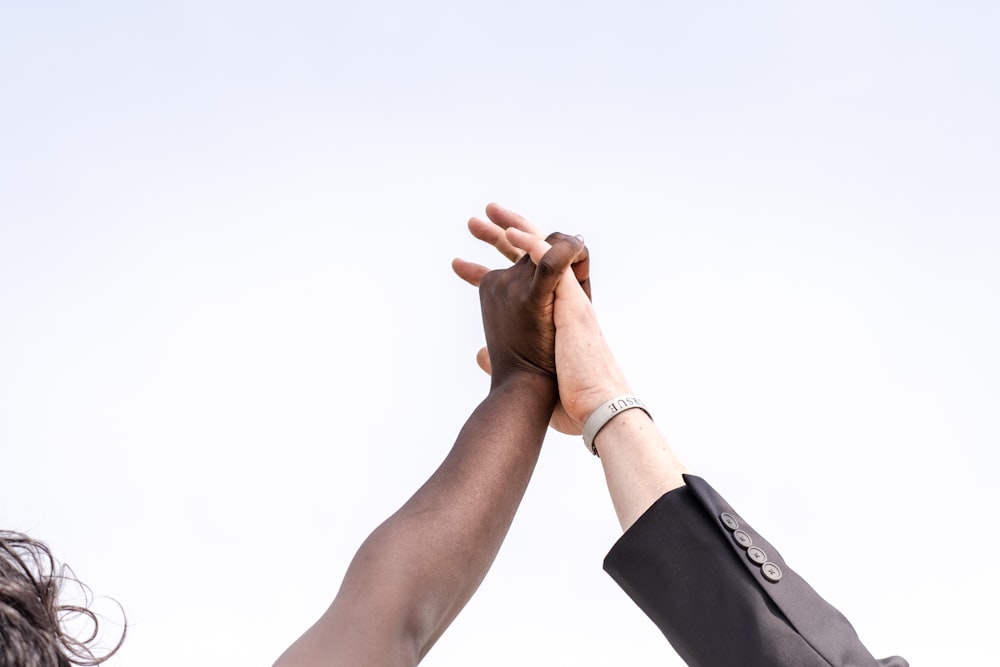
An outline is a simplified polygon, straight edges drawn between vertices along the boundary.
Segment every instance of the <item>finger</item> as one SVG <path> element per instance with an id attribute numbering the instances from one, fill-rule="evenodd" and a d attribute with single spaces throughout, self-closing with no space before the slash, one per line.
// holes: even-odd
<path id="1" fill-rule="evenodd" d="M 572 265 L 573 272 L 577 279 L 581 284 L 585 283 L 589 283 L 590 259 L 589 250 L 585 244 L 582 251 Z"/>
<path id="2" fill-rule="evenodd" d="M 494 246 L 497 250 L 511 261 L 516 263 L 524 254 L 524 252 L 510 244 L 507 240 L 504 234 L 504 229 L 492 222 L 473 217 L 468 221 L 468 228 L 474 237 L 487 243 Z"/>
<path id="3" fill-rule="evenodd" d="M 590 265 L 589 249 L 584 245 L 581 252 L 573 262 L 571 267 L 578 283 L 583 290 L 589 300 L 591 300 L 590 281 L 589 273 Z M 558 239 L 568 238 L 568 236 L 559 232 L 555 232 L 547 237 L 546 241 L 551 244 Z M 582 236 L 577 236 L 582 241 Z"/>
<path id="4" fill-rule="evenodd" d="M 477 363 L 482 370 L 489 375 L 491 375 L 491 364 L 487 348 L 483 347 L 478 352 L 476 358 Z"/>
<path id="5" fill-rule="evenodd" d="M 486 213 L 490 220 L 500 227 L 505 230 L 512 227 L 528 233 L 543 239 L 543 232 L 535 225 L 520 215 L 495 203 L 491 203 L 486 208 Z"/>
<path id="6" fill-rule="evenodd" d="M 584 247 L 583 241 L 578 237 L 567 237 L 556 239 L 549 237 L 552 241 L 550 249 L 546 251 L 539 261 L 532 282 L 532 290 L 536 298 L 543 298 L 554 293 L 563 275 L 567 273 L 570 266 Z"/>
<path id="7" fill-rule="evenodd" d="M 520 230 L 511 228 L 506 231 L 507 238 L 514 246 L 526 251 L 533 262 L 539 264 L 546 253 L 551 247 L 550 243 L 535 236 L 527 234 Z M 591 296 L 589 273 L 589 253 L 581 237 L 571 237 L 558 233 L 549 236 L 549 240 L 570 239 L 580 248 L 577 257 L 573 261 L 574 273 L 578 283 L 589 300 Z M 576 262 L 581 264 L 579 276 L 576 272 Z M 583 280 L 579 279 L 582 274 Z"/>
<path id="8" fill-rule="evenodd" d="M 552 247 L 549 243 L 537 235 L 526 232 L 517 228 L 510 227 L 505 231 L 505 235 L 508 241 L 515 247 L 527 253 L 533 262 L 537 265 L 545 254 Z"/>
<path id="9" fill-rule="evenodd" d="M 478 287 L 482 279 L 490 270 L 486 267 L 479 264 L 467 261 L 456 257 L 452 262 L 453 271 L 461 278 L 472 285 Z"/>
<path id="10" fill-rule="evenodd" d="M 588 300 L 592 302 L 591 283 L 589 277 L 581 281 L 578 280 L 578 283 L 581 288 L 586 296 Z"/>

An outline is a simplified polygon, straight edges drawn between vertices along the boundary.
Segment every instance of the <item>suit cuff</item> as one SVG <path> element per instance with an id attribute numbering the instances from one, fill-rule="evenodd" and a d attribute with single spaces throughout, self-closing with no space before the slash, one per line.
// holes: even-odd
<path id="1" fill-rule="evenodd" d="M 604 569 L 660 629 L 688 665 L 794 665 L 798 667 L 840 665 L 865 666 L 907 664 L 899 657 L 877 662 L 859 640 L 848 620 L 814 591 L 783 559 L 777 549 L 754 530 L 704 479 L 685 474 L 685 486 L 670 491 L 657 500 L 614 545 L 604 561 Z"/>

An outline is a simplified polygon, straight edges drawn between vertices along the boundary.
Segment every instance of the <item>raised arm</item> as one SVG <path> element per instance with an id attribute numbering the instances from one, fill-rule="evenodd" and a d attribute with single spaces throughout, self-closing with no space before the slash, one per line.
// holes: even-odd
<path id="1" fill-rule="evenodd" d="M 567 238 L 534 264 L 526 257 L 505 271 L 484 272 L 478 278 L 492 376 L 489 394 L 470 416 L 444 462 L 397 512 L 376 528 L 358 550 L 331 605 L 321 618 L 280 657 L 275 667 L 410 666 L 419 662 L 471 597 L 491 565 L 511 523 L 535 465 L 547 425 L 557 401 L 554 349 L 553 290 L 562 272 L 583 252 L 582 240 Z"/>
<path id="2" fill-rule="evenodd" d="M 520 230 L 533 237 L 541 238 L 541 231 L 535 225 L 518 214 L 492 202 L 486 208 L 486 219 L 474 217 L 468 222 L 469 229 L 473 236 L 493 246 L 503 255 L 514 263 L 524 257 L 527 253 L 507 240 L 506 235 L 507 230 Z M 566 273 L 572 273 L 576 282 L 588 299 L 590 298 L 589 253 L 585 245 L 575 258 Z M 457 258 L 453 263 L 453 268 L 457 275 L 472 285 L 478 287 L 482 278 L 489 270 L 484 266 Z M 579 433 L 578 427 L 568 415 L 560 400 L 553 412 L 550 425 L 558 431 L 570 434 Z M 486 373 L 491 373 L 489 352 L 484 346 L 477 354 L 477 362 Z M 566 235 L 556 234 L 552 237 L 566 239 Z M 535 262 L 540 259 L 542 255 L 536 255 Z"/>
<path id="3" fill-rule="evenodd" d="M 573 432 L 582 433 L 585 422 L 608 400 L 633 393 L 601 331 L 593 305 L 576 281 L 564 280 L 556 287 L 556 350 L 559 390 L 563 405 L 574 426 Z M 687 470 L 644 410 L 630 409 L 609 421 L 598 431 L 593 444 L 600 457 L 611 498 L 623 530 L 627 530 L 661 495 L 684 485 L 682 476 Z M 506 241 L 539 259 L 549 249 L 551 240 L 565 238 L 556 234 L 545 240 L 520 229 L 512 228 L 505 232 Z"/>
<path id="4" fill-rule="evenodd" d="M 555 294 L 556 348 L 560 402 L 553 415 L 552 426 L 563 433 L 581 434 L 585 420 L 607 399 L 630 392 L 627 382 L 602 334 L 591 302 L 589 253 L 584 251 L 571 266 L 573 279 L 559 281 Z M 666 492 L 683 485 L 684 466 L 645 413 L 634 409 L 613 420 L 599 432 L 596 445 L 607 452 L 602 459 L 609 492 L 623 529 L 627 529 L 653 502 Z M 469 221 L 470 232 L 477 238 L 493 246 L 510 260 L 517 261 L 527 253 L 539 262 L 553 242 L 565 242 L 566 235 L 556 233 L 543 240 L 538 227 L 518 214 L 492 203 L 487 209 L 487 219 L 474 218 Z M 453 267 L 459 276 L 475 286 L 486 271 L 484 267 L 457 259 Z M 485 348 L 480 351 L 479 362 L 486 372 L 490 371 Z M 632 443 L 621 447 L 604 447 L 611 440 Z"/>
<path id="5" fill-rule="evenodd" d="M 625 533 L 605 559 L 604 568 L 659 628 L 688 665 L 703 667 L 739 666 L 784 667 L 906 667 L 906 661 L 896 656 L 875 661 L 847 619 L 826 601 L 785 562 L 778 551 L 704 480 L 687 474 L 655 424 L 641 408 L 616 411 L 593 439 L 594 453 L 599 454 L 613 502 Z M 632 394 L 602 335 L 590 303 L 571 280 L 563 280 L 556 290 L 556 355 L 560 396 L 570 418 L 580 425 L 602 414 L 612 398 Z M 506 229 L 505 240 L 537 258 L 547 250 L 548 243 L 519 229 Z"/>

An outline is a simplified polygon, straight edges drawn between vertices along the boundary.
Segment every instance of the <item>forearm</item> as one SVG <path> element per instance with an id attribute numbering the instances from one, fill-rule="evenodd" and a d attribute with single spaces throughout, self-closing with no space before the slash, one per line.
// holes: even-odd
<path id="1" fill-rule="evenodd" d="M 557 396 L 554 380 L 526 372 L 491 389 L 489 396 L 473 412 L 441 466 L 384 527 L 399 534 L 385 537 L 389 540 L 406 539 L 407 547 L 392 553 L 385 569 L 399 577 L 401 590 L 408 590 L 409 622 L 422 657 L 468 601 L 486 575 L 508 531 L 534 469 Z"/>
<path id="2" fill-rule="evenodd" d="M 623 530 L 627 530 L 662 494 L 684 485 L 682 475 L 687 471 L 655 424 L 642 410 L 631 409 L 612 419 L 596 436 L 595 444 L 601 459 L 610 495 Z"/>
<path id="3" fill-rule="evenodd" d="M 321 619 L 278 662 L 284 667 L 307 665 L 412 665 L 421 659 L 470 598 L 490 567 L 507 532 L 531 476 L 557 395 L 554 380 L 536 374 L 522 373 L 496 384 L 466 423 L 444 462 L 407 502 L 368 537 L 352 561 L 336 599 Z"/>
<path id="4" fill-rule="evenodd" d="M 643 410 L 629 409 L 611 419 L 596 435 L 594 444 L 600 456 L 610 495 L 623 530 L 627 530 L 632 523 L 663 494 L 682 485 L 683 465 L 657 427 Z M 604 403 L 615 396 L 630 395 L 632 391 L 601 331 L 593 307 L 576 294 L 570 294 L 562 311 L 557 311 L 557 331 L 556 348 L 562 399 L 567 408 L 575 413 L 581 425 Z"/>

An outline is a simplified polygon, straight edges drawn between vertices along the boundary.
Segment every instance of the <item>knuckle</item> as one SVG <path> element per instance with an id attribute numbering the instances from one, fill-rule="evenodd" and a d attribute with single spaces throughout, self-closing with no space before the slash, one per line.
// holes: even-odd
<path id="1" fill-rule="evenodd" d="M 566 252 L 575 256 L 579 256 L 581 252 L 586 252 L 586 247 L 581 237 L 568 235 L 560 232 L 554 232 L 545 239 L 553 248 L 564 248 Z"/>
<path id="2" fill-rule="evenodd" d="M 502 272 L 498 270 L 492 270 L 483 275 L 479 284 L 479 291 L 481 295 L 491 292 L 498 281 Z"/>
<path id="3" fill-rule="evenodd" d="M 538 272 L 544 276 L 549 276 L 561 272 L 563 262 L 563 258 L 557 253 L 550 250 L 541 259 L 538 264 Z"/>

